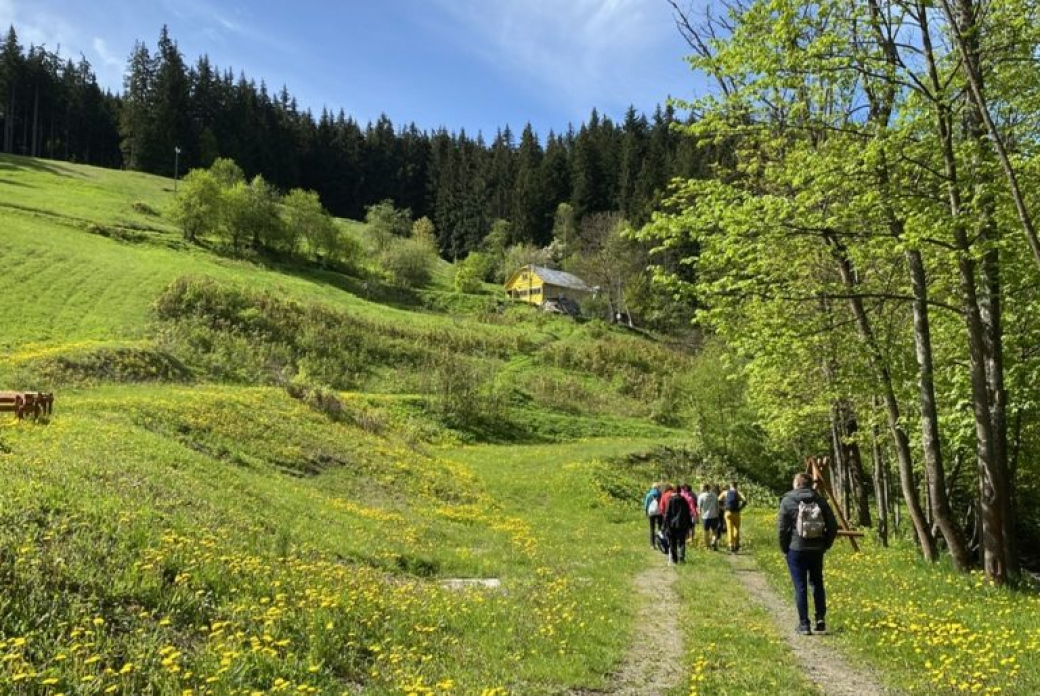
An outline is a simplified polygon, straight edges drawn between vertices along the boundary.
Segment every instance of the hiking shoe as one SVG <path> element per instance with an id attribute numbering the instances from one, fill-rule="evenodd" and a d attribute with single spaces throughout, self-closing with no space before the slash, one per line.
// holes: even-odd
<path id="1" fill-rule="evenodd" d="M 811 635 L 812 633 L 810 625 L 807 621 L 805 622 L 801 622 L 796 630 L 798 634 L 803 635 Z"/>
<path id="2" fill-rule="evenodd" d="M 815 631 L 818 633 L 826 633 L 826 625 L 824 619 L 817 619 L 815 623 Z"/>

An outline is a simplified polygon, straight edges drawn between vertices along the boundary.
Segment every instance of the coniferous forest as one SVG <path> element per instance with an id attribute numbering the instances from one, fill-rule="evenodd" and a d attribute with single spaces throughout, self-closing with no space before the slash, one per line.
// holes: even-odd
<path id="1" fill-rule="evenodd" d="M 703 169 L 704 155 L 672 129 L 678 118 L 672 107 L 661 107 L 648 117 L 630 108 L 620 124 L 593 110 L 586 122 L 563 133 L 538 134 L 528 124 L 518 134 L 506 124 L 492 136 L 440 129 L 431 132 L 381 119 L 362 125 L 342 111 L 316 114 L 300 107 L 285 86 L 273 94 L 264 82 L 212 64 L 205 54 L 189 65 L 164 26 L 154 49 L 138 41 L 129 59 L 121 95 L 102 90 L 85 58 L 75 62 L 39 46 L 23 47 L 13 26 L 0 44 L 0 92 L 2 96 L 3 152 L 129 169 L 170 176 L 229 157 L 241 166 L 247 178 L 259 174 L 282 190 L 301 188 L 316 191 L 332 215 L 361 220 L 367 207 L 385 200 L 435 222 L 440 253 L 447 258 L 458 258 L 477 248 L 497 219 L 510 222 L 510 242 L 545 246 L 552 240 L 553 218 L 559 203 L 570 203 L 578 221 L 594 213 L 619 211 L 634 226 L 644 223 L 672 177 L 690 178 Z"/>

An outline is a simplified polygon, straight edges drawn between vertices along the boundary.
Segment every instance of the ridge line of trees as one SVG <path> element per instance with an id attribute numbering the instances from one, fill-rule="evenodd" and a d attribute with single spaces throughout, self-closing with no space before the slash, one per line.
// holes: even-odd
<path id="1" fill-rule="evenodd" d="M 543 141 L 528 124 L 519 135 L 506 126 L 489 141 L 463 132 L 421 131 L 413 124 L 395 125 L 385 115 L 364 127 L 342 111 L 304 111 L 285 87 L 272 95 L 266 84 L 214 66 L 205 54 L 189 65 L 164 25 L 154 50 L 138 41 L 129 56 L 122 95 L 100 91 L 87 60 L 64 62 L 41 47 L 23 49 L 12 26 L 0 46 L 3 152 L 126 168 L 169 176 L 174 174 L 174 148 L 180 148 L 179 171 L 208 167 L 222 157 L 236 161 L 249 181 L 258 174 L 282 191 L 297 188 L 318 192 L 323 205 L 335 216 L 362 220 L 368 207 L 385 200 L 435 222 L 439 254 L 453 260 L 478 249 L 498 219 L 509 221 L 509 243 L 547 247 L 553 240 L 554 218 L 561 203 L 570 205 L 578 225 L 589 215 L 620 212 L 634 227 L 644 224 L 672 178 L 702 176 L 712 155 L 696 148 L 675 130 L 680 121 L 671 106 L 659 107 L 649 119 L 630 107 L 619 124 L 593 110 L 587 122 L 561 133 L 550 132 Z"/>

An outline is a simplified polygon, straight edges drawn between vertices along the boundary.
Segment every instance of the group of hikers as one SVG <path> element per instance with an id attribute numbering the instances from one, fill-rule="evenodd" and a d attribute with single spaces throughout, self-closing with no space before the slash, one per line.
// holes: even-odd
<path id="1" fill-rule="evenodd" d="M 826 632 L 826 598 L 823 575 L 823 557 L 837 538 L 838 522 L 827 500 L 816 491 L 812 477 L 806 473 L 799 473 L 794 477 L 792 489 L 781 498 L 777 520 L 778 544 L 785 557 L 794 587 L 795 602 L 799 618 L 797 632 L 804 635 Z M 717 484 L 705 483 L 697 496 L 685 482 L 677 487 L 669 483 L 654 483 L 644 497 L 644 511 L 649 522 L 651 546 L 667 554 L 669 566 L 685 563 L 687 542 L 695 543 L 697 526 L 703 527 L 704 547 L 715 551 L 724 532 L 730 552 L 736 554 L 740 548 L 741 512 L 748 502 L 733 480 L 724 492 Z M 810 588 L 813 596 L 814 624 L 809 621 L 808 595 Z"/>
<path id="2" fill-rule="evenodd" d="M 727 536 L 728 548 L 731 553 L 736 553 L 740 546 L 740 513 L 748 503 L 735 482 L 731 482 L 726 492 L 721 492 L 717 484 L 705 483 L 700 493 L 695 496 L 690 486 L 684 483 L 677 487 L 670 483 L 654 483 L 644 497 L 644 506 L 650 526 L 650 542 L 652 547 L 668 554 L 670 566 L 685 562 L 687 540 L 695 541 L 697 526 L 703 527 L 704 543 L 706 548 L 717 550 L 720 537 L 724 532 Z"/>

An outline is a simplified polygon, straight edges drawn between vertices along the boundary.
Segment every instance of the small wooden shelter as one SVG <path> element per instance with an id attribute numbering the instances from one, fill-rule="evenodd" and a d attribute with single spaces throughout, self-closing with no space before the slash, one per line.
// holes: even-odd
<path id="1" fill-rule="evenodd" d="M 509 297 L 542 307 L 549 303 L 575 304 L 594 291 L 582 279 L 572 274 L 531 264 L 523 267 L 513 273 L 505 284 L 505 289 Z"/>

